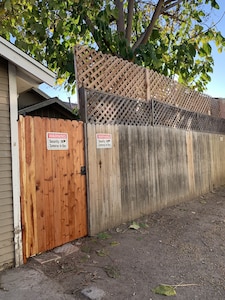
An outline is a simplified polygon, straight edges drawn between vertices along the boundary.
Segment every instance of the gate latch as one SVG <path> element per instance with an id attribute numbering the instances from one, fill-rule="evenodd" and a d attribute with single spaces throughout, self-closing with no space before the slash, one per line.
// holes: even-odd
<path id="1" fill-rule="evenodd" d="M 82 175 L 86 175 L 86 166 L 81 166 L 81 170 L 80 174 Z"/>

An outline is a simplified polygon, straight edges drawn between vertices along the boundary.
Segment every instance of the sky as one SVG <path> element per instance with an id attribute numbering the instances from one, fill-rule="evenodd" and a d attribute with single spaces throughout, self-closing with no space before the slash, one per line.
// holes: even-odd
<path id="1" fill-rule="evenodd" d="M 217 49 L 214 46 L 213 49 L 214 67 L 213 74 L 211 74 L 211 82 L 208 84 L 207 89 L 204 93 L 205 93 L 213 97 L 220 97 L 225 98 L 225 51 L 221 52 L 223 53 L 218 53 Z M 220 10 L 217 10 L 212 17 L 215 23 L 223 17 L 221 21 L 216 25 L 217 29 L 221 31 L 224 37 L 225 35 L 225 1 L 223 0 L 216 0 L 220 7 Z"/>
<path id="2" fill-rule="evenodd" d="M 214 69 L 212 74 L 208 74 L 211 76 L 211 82 L 207 85 L 207 89 L 204 93 L 212 97 L 218 97 L 225 98 L 225 51 L 219 54 L 215 46 L 212 46 L 213 50 L 214 65 Z M 77 103 L 77 95 L 72 95 L 62 89 L 64 88 L 56 87 L 52 88 L 44 84 L 40 86 L 41 91 L 42 90 L 51 97 L 57 97 L 65 102 L 69 102 L 69 98 L 72 103 Z M 218 5 L 219 3 L 220 9 L 218 10 L 214 10 L 213 14 L 211 14 L 211 18 L 216 25 L 217 30 L 220 30 L 224 37 L 225 35 L 225 0 L 217 0 Z M 216 23 L 219 21 L 220 19 L 220 23 Z"/>
<path id="3" fill-rule="evenodd" d="M 57 86 L 55 87 L 51 87 L 46 84 L 41 84 L 39 87 L 40 89 L 52 98 L 57 97 L 61 100 L 65 102 L 77 103 L 77 94 L 72 94 L 66 91 L 61 87 Z M 70 102 L 69 100 L 70 98 Z"/>

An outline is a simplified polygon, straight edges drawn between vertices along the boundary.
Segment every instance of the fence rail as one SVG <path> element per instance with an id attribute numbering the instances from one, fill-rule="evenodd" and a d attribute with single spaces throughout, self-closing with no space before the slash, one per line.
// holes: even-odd
<path id="1" fill-rule="evenodd" d="M 81 103 L 85 104 L 81 108 L 81 113 L 83 121 L 92 124 L 126 125 L 139 126 L 163 126 L 195 131 L 225 134 L 225 119 L 215 117 L 190 111 L 164 103 L 160 101 L 153 99 L 147 102 L 143 100 L 130 99 L 113 94 L 110 94 L 89 89 L 81 88 L 80 93 Z"/>

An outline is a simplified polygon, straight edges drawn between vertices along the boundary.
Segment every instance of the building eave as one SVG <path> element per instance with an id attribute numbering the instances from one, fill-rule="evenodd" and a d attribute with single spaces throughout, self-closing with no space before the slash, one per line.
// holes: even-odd
<path id="1" fill-rule="evenodd" d="M 55 73 L 51 71 L 46 67 L 25 53 L 19 49 L 14 45 L 6 40 L 4 38 L 0 37 L 0 56 L 1 56 L 12 63 L 20 70 L 26 73 L 31 74 L 32 74 L 32 76 L 37 82 L 39 84 L 43 82 L 47 83 L 48 85 L 53 86 L 55 82 L 55 77 L 56 77 Z"/>

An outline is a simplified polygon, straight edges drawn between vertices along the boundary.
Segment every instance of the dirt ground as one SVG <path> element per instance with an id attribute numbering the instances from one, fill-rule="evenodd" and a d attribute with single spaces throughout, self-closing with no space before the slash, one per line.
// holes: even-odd
<path id="1" fill-rule="evenodd" d="M 190 300 L 196 299 L 207 300 L 225 300 L 225 186 L 187 203 L 177 205 L 143 217 L 132 223 L 127 223 L 103 233 L 95 237 L 88 237 L 72 242 L 79 247 L 79 251 L 64 257 L 57 261 L 53 261 L 42 265 L 30 258 L 25 268 L 35 268 L 44 272 L 47 276 L 61 284 L 65 293 L 71 295 L 77 300 L 86 299 L 80 292 L 86 287 L 93 286 L 105 291 L 106 295 L 103 299 L 134 300 L 151 300 L 163 299 L 167 297 L 154 293 L 154 288 L 161 284 L 170 285 L 175 289 L 177 295 L 170 298 Z"/>

